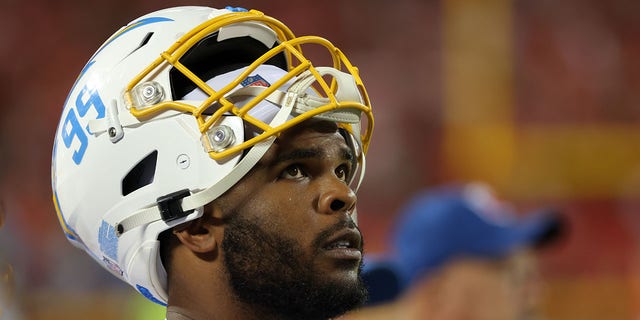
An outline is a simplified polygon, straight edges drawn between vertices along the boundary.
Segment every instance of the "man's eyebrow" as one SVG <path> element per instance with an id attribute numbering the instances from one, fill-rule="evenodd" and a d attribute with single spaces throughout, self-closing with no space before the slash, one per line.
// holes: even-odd
<path id="1" fill-rule="evenodd" d="M 298 148 L 300 149 L 295 149 L 289 152 L 279 154 L 275 161 L 276 164 L 289 161 L 296 160 L 314 158 L 319 158 L 323 156 L 322 150 L 318 148 Z"/>

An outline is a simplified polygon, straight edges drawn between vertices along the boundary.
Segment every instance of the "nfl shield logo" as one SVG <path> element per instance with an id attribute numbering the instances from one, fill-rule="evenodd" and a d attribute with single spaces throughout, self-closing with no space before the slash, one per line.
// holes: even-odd
<path id="1" fill-rule="evenodd" d="M 269 87 L 270 83 L 268 82 L 258 74 L 247 77 L 245 80 L 244 79 L 241 83 L 242 87 L 253 86 Z"/>

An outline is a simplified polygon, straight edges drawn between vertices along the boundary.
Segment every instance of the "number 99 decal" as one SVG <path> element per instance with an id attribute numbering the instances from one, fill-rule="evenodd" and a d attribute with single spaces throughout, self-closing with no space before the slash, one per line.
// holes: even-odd
<path id="1" fill-rule="evenodd" d="M 95 119 L 99 119 L 105 117 L 105 106 L 97 90 L 89 90 L 85 85 L 80 91 L 75 102 L 75 107 L 70 107 L 60 131 L 61 137 L 67 149 L 73 149 L 73 153 L 72 158 L 74 162 L 79 165 L 81 163 L 89 143 L 88 134 L 90 134 L 89 130 L 80 123 L 87 123 L 86 119 L 90 109 L 93 108 L 96 113 Z"/>

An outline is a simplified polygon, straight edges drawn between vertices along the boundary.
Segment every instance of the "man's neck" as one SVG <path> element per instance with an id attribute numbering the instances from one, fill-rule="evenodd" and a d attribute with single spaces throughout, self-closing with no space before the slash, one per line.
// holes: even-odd
<path id="1" fill-rule="evenodd" d="M 246 308 L 238 308 L 231 311 L 226 308 L 220 308 L 215 312 L 210 312 L 206 314 L 193 310 L 173 305 L 168 305 L 166 313 L 166 320 L 221 320 L 232 319 L 255 320 L 286 320 L 283 317 L 274 315 L 269 312 L 255 310 L 251 311 Z"/>
<path id="2" fill-rule="evenodd" d="M 169 306 L 167 307 L 166 316 L 166 320 L 193 320 L 195 319 L 192 314 L 191 316 L 189 311 L 176 306 Z"/>

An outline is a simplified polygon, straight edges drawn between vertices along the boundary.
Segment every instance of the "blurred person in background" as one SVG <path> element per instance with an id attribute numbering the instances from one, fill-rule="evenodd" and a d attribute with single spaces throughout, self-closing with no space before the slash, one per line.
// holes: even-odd
<path id="1" fill-rule="evenodd" d="M 537 265 L 537 250 L 556 242 L 566 225 L 559 212 L 552 210 L 542 210 L 519 216 L 509 204 L 499 201 L 490 187 L 481 183 L 471 183 L 463 186 L 450 186 L 424 191 L 411 199 L 400 214 L 396 228 L 393 233 L 393 247 L 388 254 L 366 257 L 363 277 L 370 296 L 367 307 L 346 315 L 342 320 L 371 319 L 503 320 L 535 320 L 544 319 L 540 309 L 540 291 L 542 282 Z"/>
<path id="2" fill-rule="evenodd" d="M 364 158 L 373 128 L 373 117 L 366 92 L 355 67 L 327 40 L 312 36 L 298 38 L 279 21 L 260 12 L 241 8 L 175 7 L 150 13 L 123 27 L 103 44 L 79 75 L 63 109 L 53 149 L 52 179 L 54 204 L 66 237 L 119 279 L 127 283 L 147 299 L 167 307 L 166 319 L 330 319 L 362 304 L 367 297 L 360 275 L 362 260 L 362 236 L 356 224 L 356 191 L 364 172 Z M 319 49 L 325 56 L 311 63 L 302 53 L 301 46 Z"/>

